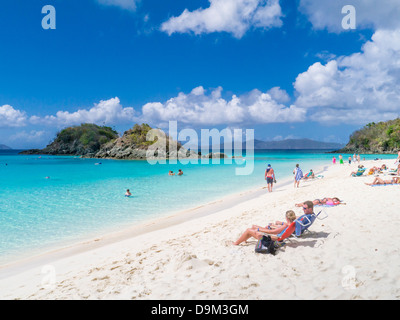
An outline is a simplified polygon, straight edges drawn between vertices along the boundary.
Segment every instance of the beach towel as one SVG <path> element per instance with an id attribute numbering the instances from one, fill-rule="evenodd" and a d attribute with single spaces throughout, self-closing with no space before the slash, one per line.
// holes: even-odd
<path id="1" fill-rule="evenodd" d="M 296 170 L 295 173 L 295 180 L 298 181 L 302 179 L 303 177 L 303 173 L 301 169 L 299 168 L 294 169 Z"/>
<path id="2" fill-rule="evenodd" d="M 318 204 L 313 206 L 329 207 L 334 207 L 338 205 L 339 204 Z"/>

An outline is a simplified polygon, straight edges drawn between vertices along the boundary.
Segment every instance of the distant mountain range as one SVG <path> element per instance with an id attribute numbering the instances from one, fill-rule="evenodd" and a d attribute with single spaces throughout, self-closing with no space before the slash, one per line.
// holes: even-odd
<path id="1" fill-rule="evenodd" d="M 288 139 L 276 141 L 265 141 L 254 139 L 254 149 L 287 150 L 333 150 L 337 150 L 343 148 L 346 144 L 324 142 L 307 139 Z M 224 150 L 224 145 L 222 144 L 220 145 L 213 145 L 213 148 Z M 243 142 L 242 147 L 244 150 L 246 147 L 246 142 Z M 185 147 L 190 148 L 194 148 L 195 146 L 186 145 Z M 201 150 L 201 146 L 199 145 L 197 150 Z M 184 145 L 186 143 L 183 141 L 179 141 Z M 233 150 L 233 144 L 232 147 Z"/>
<path id="2" fill-rule="evenodd" d="M 254 139 L 254 149 L 290 149 L 294 150 L 303 149 L 322 149 L 320 150 L 329 149 L 338 149 L 343 148 L 344 144 L 332 143 L 317 141 L 309 139 L 288 139 L 277 141 L 263 141 Z M 245 146 L 245 142 L 243 145 Z"/>
<path id="3" fill-rule="evenodd" d="M 5 145 L 1 144 L 0 145 L 0 150 L 10 150 L 13 149 Z"/>
<path id="4" fill-rule="evenodd" d="M 346 144 L 324 142 L 307 139 L 288 139 L 276 141 L 265 141 L 254 139 L 254 149 L 287 150 L 333 150 L 337 150 L 343 148 Z M 224 145 L 222 144 L 220 145 L 213 145 L 213 148 L 224 149 Z M 242 147 L 244 150 L 246 147 L 246 142 L 243 142 Z M 190 148 L 190 147 L 194 148 L 196 146 L 191 146 L 187 145 L 186 147 Z M 201 146 L 198 146 L 198 150 L 201 150 Z M 180 142 L 183 144 L 186 142 L 182 141 Z M 233 144 L 232 147 L 233 150 Z"/>

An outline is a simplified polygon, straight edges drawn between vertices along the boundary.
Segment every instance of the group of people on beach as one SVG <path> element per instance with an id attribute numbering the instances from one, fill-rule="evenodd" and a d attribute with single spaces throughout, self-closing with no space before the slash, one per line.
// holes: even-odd
<path id="1" fill-rule="evenodd" d="M 330 198 L 316 199 L 313 201 L 308 200 L 304 202 L 295 204 L 296 207 L 303 207 L 304 215 L 298 218 L 293 210 L 288 210 L 285 215 L 286 221 L 283 222 L 277 221 L 270 223 L 264 227 L 258 225 L 254 225 L 246 230 L 236 241 L 232 242 L 233 245 L 238 245 L 252 238 L 259 240 L 265 236 L 269 236 L 272 241 L 281 241 L 284 236 L 286 231 L 288 231 L 286 236 L 290 236 L 294 232 L 294 228 L 288 230 L 289 226 L 293 224 L 293 222 L 300 220 L 305 216 L 310 215 L 314 215 L 314 206 L 332 206 L 345 205 L 345 203 L 337 197 Z M 397 159 L 395 163 L 397 166 L 397 176 L 396 176 L 389 180 L 384 180 L 377 176 L 372 183 L 365 183 L 368 185 L 373 185 L 400 184 L 400 152 L 399 150 Z M 265 180 L 267 180 L 268 187 L 268 191 L 272 193 L 272 186 L 276 181 L 275 173 L 270 164 L 268 164 L 265 174 Z M 298 187 L 300 180 L 304 177 L 298 164 L 292 173 L 295 175 L 295 187 Z M 388 170 L 388 168 L 385 164 L 380 167 L 373 167 L 374 172 L 379 171 Z M 360 156 L 355 156 L 356 161 L 360 161 Z M 343 162 L 343 157 L 340 155 L 339 159 Z M 351 165 L 351 156 L 349 162 Z M 364 166 L 359 166 L 359 168 Z"/>
<path id="2" fill-rule="evenodd" d="M 288 229 L 291 224 L 296 221 L 308 216 L 314 215 L 314 205 L 312 201 L 305 201 L 302 206 L 303 211 L 303 215 L 297 218 L 295 212 L 291 210 L 286 211 L 285 217 L 285 221 L 277 221 L 270 223 L 264 227 L 256 225 L 254 225 L 246 230 L 236 241 L 231 244 L 238 245 L 246 241 L 251 238 L 256 238 L 254 239 L 259 240 L 265 235 L 269 235 L 272 241 L 276 241 L 280 240 L 282 236 Z"/>
<path id="3" fill-rule="evenodd" d="M 398 167 L 394 169 L 389 169 L 389 167 L 384 164 L 380 167 L 375 166 L 370 168 L 368 175 L 383 174 L 387 175 L 388 174 L 393 176 L 388 179 L 383 179 L 382 177 L 376 176 L 373 182 L 371 183 L 365 183 L 366 185 L 371 186 L 389 185 L 393 185 L 400 184 L 400 152 L 399 150 L 398 155 L 398 156 L 394 164 Z"/>
<path id="4" fill-rule="evenodd" d="M 310 171 L 305 175 L 303 175 L 303 171 L 297 163 L 293 171 L 294 177 L 294 186 L 295 188 L 299 188 L 299 187 L 300 180 L 306 180 L 313 179 L 315 178 L 315 174 L 313 170 L 311 168 Z M 265 179 L 267 182 L 267 187 L 269 192 L 272 192 L 274 182 L 275 183 L 276 183 L 276 179 L 275 172 L 271 165 L 272 164 L 268 164 L 266 169 L 265 172 Z"/>
<path id="5" fill-rule="evenodd" d="M 357 154 L 353 154 L 353 157 L 349 156 L 348 160 L 348 164 L 351 165 L 352 161 L 354 163 L 357 163 L 355 162 L 361 163 L 361 159 L 360 154 L 356 155 Z M 344 160 L 342 155 L 339 155 L 339 164 L 344 164 Z M 332 161 L 332 162 L 335 166 L 336 162 L 336 158 L 337 157 L 333 156 Z M 365 158 L 364 159 L 365 161 Z"/>

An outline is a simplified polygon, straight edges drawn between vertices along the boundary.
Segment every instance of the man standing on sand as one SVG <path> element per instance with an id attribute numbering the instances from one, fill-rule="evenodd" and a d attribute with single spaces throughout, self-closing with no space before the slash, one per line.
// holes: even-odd
<path id="1" fill-rule="evenodd" d="M 268 191 L 271 192 L 272 192 L 273 183 L 275 182 L 276 183 L 275 173 L 270 164 L 269 163 L 265 172 L 265 180 L 267 180 Z"/>

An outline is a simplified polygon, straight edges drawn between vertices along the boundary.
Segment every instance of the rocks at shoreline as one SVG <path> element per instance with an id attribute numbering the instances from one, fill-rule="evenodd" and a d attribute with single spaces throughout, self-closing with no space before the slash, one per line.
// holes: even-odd
<path id="1" fill-rule="evenodd" d="M 81 156 L 84 158 L 98 158 L 136 160 L 161 159 L 198 159 L 200 155 L 193 151 L 184 149 L 179 142 L 173 140 L 164 134 L 161 130 L 153 129 L 146 124 L 138 125 L 137 123 L 132 129 L 125 131 L 122 137 L 118 137 L 118 133 L 108 127 L 101 127 L 91 124 L 84 124 L 80 126 L 67 128 L 58 133 L 54 141 L 43 149 L 33 149 L 24 151 L 19 154 L 32 155 L 46 154 L 51 155 L 68 155 Z"/>

